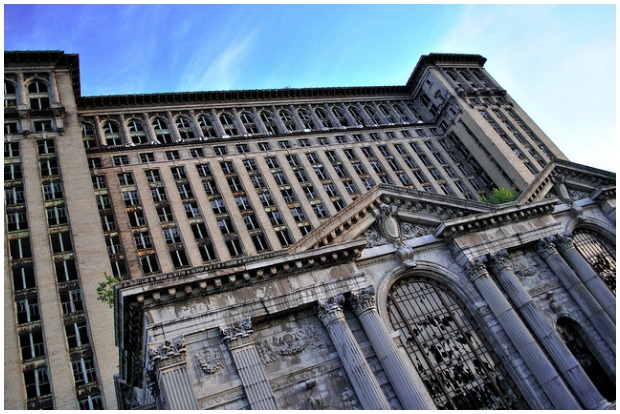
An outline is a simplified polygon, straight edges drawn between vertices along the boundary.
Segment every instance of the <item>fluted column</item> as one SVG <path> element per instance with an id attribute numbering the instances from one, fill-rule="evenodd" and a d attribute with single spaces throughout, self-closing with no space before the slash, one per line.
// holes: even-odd
<path id="1" fill-rule="evenodd" d="M 234 122 L 236 124 L 238 132 L 238 135 L 242 136 L 246 136 L 248 133 L 243 122 L 242 121 L 239 114 L 236 109 L 237 108 L 231 108 L 231 112 L 233 116 Z"/>
<path id="2" fill-rule="evenodd" d="M 240 378 L 249 403 L 253 410 L 273 410 L 278 409 L 274 395 L 262 366 L 258 352 L 253 341 L 250 336 L 252 334 L 251 325 L 251 320 L 247 318 L 228 327 L 221 327 L 220 330 L 224 341 L 227 345 L 238 372 Z"/>
<path id="3" fill-rule="evenodd" d="M 532 298 L 514 273 L 511 265 L 507 258 L 507 252 L 503 250 L 493 255 L 489 255 L 490 268 L 530 328 L 533 333 L 555 363 L 564 379 L 576 396 L 586 409 L 596 409 L 604 407 L 607 403 L 593 384 L 579 363 L 544 316 L 542 312 L 535 304 Z"/>
<path id="4" fill-rule="evenodd" d="M 167 340 L 163 345 L 150 347 L 146 368 L 148 377 L 151 378 L 151 391 L 155 397 L 160 394 L 163 399 L 163 408 L 171 410 L 195 410 L 199 408 L 195 397 L 193 391 L 192 385 L 188 375 L 185 357 L 185 342 L 181 339 L 173 342 Z M 156 377 L 157 383 L 153 382 Z"/>
<path id="5" fill-rule="evenodd" d="M 342 362 L 349 379 L 364 409 L 380 410 L 379 409 L 387 410 L 391 409 L 389 404 L 358 344 L 347 324 L 341 306 L 344 301 L 343 295 L 338 295 L 318 304 L 318 316 L 328 332 Z"/>
<path id="6" fill-rule="evenodd" d="M 105 134 L 103 130 L 99 116 L 95 115 L 94 117 L 95 121 L 94 123 L 97 139 L 98 137 L 98 146 L 107 146 L 107 142 L 105 136 Z"/>
<path id="7" fill-rule="evenodd" d="M 49 88 L 48 90 L 50 105 L 51 108 L 57 107 L 61 105 L 59 97 L 57 82 L 55 72 L 49 72 Z"/>
<path id="8" fill-rule="evenodd" d="M 286 126 L 282 121 L 280 117 L 278 109 L 274 106 L 271 106 L 270 109 L 273 115 L 274 119 L 275 122 L 277 126 L 277 130 L 281 132 L 281 133 L 290 132 Z"/>
<path id="9" fill-rule="evenodd" d="M 414 370 L 406 370 L 407 365 L 400 354 L 382 321 L 375 306 L 375 293 L 373 285 L 352 294 L 350 298 L 351 307 L 358 317 L 379 361 L 382 365 L 403 408 L 412 410 L 429 409 L 437 409 L 431 402 L 432 398 L 426 394 L 426 389 L 422 381 Z"/>
<path id="10" fill-rule="evenodd" d="M 475 285 L 511 341 L 538 382 L 546 395 L 556 409 L 580 409 L 581 407 L 562 380 L 544 353 L 495 283 L 491 279 L 481 258 L 470 262 L 466 269 L 469 277 Z"/>
<path id="11" fill-rule="evenodd" d="M 127 121 L 125 117 L 122 113 L 119 117 L 120 131 L 123 141 L 126 145 L 129 144 L 134 144 L 131 138 L 130 132 L 127 125 Z"/>
<path id="12" fill-rule="evenodd" d="M 600 305 L 593 297 L 559 253 L 550 239 L 543 239 L 538 242 L 537 251 L 558 277 L 566 290 L 567 290 L 571 297 L 611 350 L 615 353 L 615 344 L 616 338 L 615 325 L 607 315 Z"/>
<path id="13" fill-rule="evenodd" d="M 212 122 L 213 125 L 216 130 L 219 137 L 223 137 L 226 134 L 220 120 L 219 115 L 215 110 L 216 109 L 211 109 L 210 114 L 211 114 Z"/>
<path id="14" fill-rule="evenodd" d="M 169 125 L 169 129 L 171 136 L 171 138 L 173 142 L 177 142 L 181 140 L 181 139 L 176 123 L 172 114 L 171 111 L 166 111 L 166 119 Z"/>
<path id="15" fill-rule="evenodd" d="M 160 143 L 152 125 L 151 120 L 148 113 L 143 113 L 142 117 L 144 121 L 144 129 L 148 139 L 149 143 L 155 143 L 160 144 Z"/>
<path id="16" fill-rule="evenodd" d="M 601 306 L 611 320 L 616 323 L 616 297 L 607 286 L 582 255 L 577 251 L 572 242 L 572 236 L 568 234 L 556 236 L 554 240 L 558 251 L 574 271 L 585 286 L 592 295 Z"/>

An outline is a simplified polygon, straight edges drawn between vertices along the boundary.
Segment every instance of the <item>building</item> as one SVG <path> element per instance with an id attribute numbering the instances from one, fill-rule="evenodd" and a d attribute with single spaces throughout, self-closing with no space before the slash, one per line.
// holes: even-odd
<path id="1" fill-rule="evenodd" d="M 404 86 L 229 91 L 81 97 L 78 55 L 57 51 L 5 52 L 4 137 L 5 159 L 5 408 L 333 409 L 460 408 L 598 409 L 615 407 L 615 174 L 571 162 L 484 68 L 485 58 L 478 55 L 433 54 L 422 57 Z M 113 288 L 113 307 L 98 299 L 98 287 L 108 274 L 123 280 Z M 499 205 L 487 202 L 495 188 L 513 189 L 519 198 Z"/>

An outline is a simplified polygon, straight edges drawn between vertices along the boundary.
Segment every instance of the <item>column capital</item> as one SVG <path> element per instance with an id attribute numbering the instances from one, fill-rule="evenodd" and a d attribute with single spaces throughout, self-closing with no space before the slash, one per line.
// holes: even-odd
<path id="1" fill-rule="evenodd" d="M 344 318 L 342 307 L 345 301 L 345 297 L 341 294 L 337 294 L 323 301 L 318 301 L 317 309 L 318 317 L 326 328 L 329 324 L 338 319 Z"/>
<path id="2" fill-rule="evenodd" d="M 485 256 L 481 256 L 481 257 L 470 260 L 463 268 L 472 282 L 474 282 L 480 278 L 484 276 L 490 276 L 486 268 L 485 264 L 487 260 Z"/>
<path id="3" fill-rule="evenodd" d="M 502 249 L 494 253 L 487 254 L 488 261 L 491 271 L 495 273 L 504 270 L 512 270 L 512 264 L 508 259 L 509 255 L 506 249 Z"/>
<path id="4" fill-rule="evenodd" d="M 555 246 L 551 237 L 547 237 L 538 241 L 535 246 L 537 253 L 544 258 L 546 258 L 553 254 L 557 254 L 557 250 Z"/>
<path id="5" fill-rule="evenodd" d="M 555 235 L 553 238 L 554 243 L 558 250 L 558 251 L 563 252 L 569 249 L 574 247 L 572 243 L 572 236 L 573 235 L 568 232 L 564 232 L 566 233 Z"/>
<path id="6" fill-rule="evenodd" d="M 250 318 L 245 318 L 240 321 L 228 326 L 220 326 L 220 334 L 222 335 L 224 342 L 228 343 L 239 338 L 246 338 L 250 336 L 253 332 L 252 327 L 252 323 Z"/>
<path id="7" fill-rule="evenodd" d="M 349 302 L 352 310 L 359 316 L 363 313 L 367 311 L 372 309 L 376 309 L 375 302 L 375 290 L 372 285 L 361 289 L 357 292 L 351 293 Z"/>

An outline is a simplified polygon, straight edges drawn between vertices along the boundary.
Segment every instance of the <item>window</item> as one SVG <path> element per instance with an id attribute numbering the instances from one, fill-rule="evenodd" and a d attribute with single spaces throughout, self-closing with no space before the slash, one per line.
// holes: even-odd
<path id="1" fill-rule="evenodd" d="M 152 126 L 155 133 L 156 139 L 159 143 L 172 143 L 171 134 L 167 123 L 164 119 L 160 118 L 155 118 L 152 122 Z"/>
<path id="2" fill-rule="evenodd" d="M 10 252 L 10 259 L 15 260 L 31 258 L 32 257 L 30 243 L 30 237 L 22 238 L 17 239 L 9 240 Z"/>
<path id="3" fill-rule="evenodd" d="M 174 179 L 177 180 L 182 180 L 187 179 L 187 176 L 184 167 L 171 167 L 171 171 Z"/>
<path id="4" fill-rule="evenodd" d="M 520 395 L 470 316 L 465 305 L 451 292 L 435 281 L 421 276 L 415 276 L 398 280 L 388 292 L 388 315 L 392 328 L 408 339 L 405 343 L 405 349 L 432 397 L 438 409 L 509 409 L 527 408 L 520 405 Z"/>
<path id="5" fill-rule="evenodd" d="M 42 177 L 47 177 L 54 176 L 59 174 L 59 170 L 56 158 L 51 158 L 47 159 L 44 159 L 39 162 Z"/>
<path id="6" fill-rule="evenodd" d="M 68 259 L 54 262 L 57 280 L 60 283 L 76 280 L 78 276 L 76 267 L 74 259 Z"/>
<path id="7" fill-rule="evenodd" d="M 106 238 L 105 236 L 105 241 L 107 248 L 108 254 L 110 255 L 114 255 L 121 254 L 122 252 L 122 247 L 120 243 L 120 240 L 118 236 L 107 236 Z"/>
<path id="8" fill-rule="evenodd" d="M 255 230 L 259 228 L 259 227 L 258 223 L 254 214 L 249 214 L 244 216 L 243 215 L 244 222 L 248 230 Z"/>
<path id="9" fill-rule="evenodd" d="M 103 123 L 102 127 L 104 134 L 105 144 L 109 146 L 115 146 L 122 145 L 122 141 L 121 136 L 119 130 L 119 125 L 116 123 L 111 121 L 107 121 Z"/>
<path id="10" fill-rule="evenodd" d="M 121 186 L 135 185 L 133 174 L 130 172 L 123 172 L 125 173 L 121 173 L 117 174 Z"/>
<path id="11" fill-rule="evenodd" d="M 104 408 L 101 396 L 99 395 L 89 395 L 86 397 L 78 400 L 80 410 L 103 410 Z"/>
<path id="12" fill-rule="evenodd" d="M 234 228 L 231 221 L 229 217 L 223 217 L 218 221 L 218 225 L 222 234 L 226 235 L 235 232 Z"/>
<path id="13" fill-rule="evenodd" d="M 276 231 L 276 233 L 280 242 L 283 248 L 284 247 L 293 244 L 293 240 L 289 232 L 286 228 Z"/>
<path id="14" fill-rule="evenodd" d="M 19 210 L 7 212 L 7 225 L 8 231 L 16 231 L 25 230 L 29 228 L 27 218 L 27 214 L 24 208 Z"/>
<path id="15" fill-rule="evenodd" d="M 201 215 L 200 210 L 197 205 L 198 204 L 194 201 L 190 201 L 192 202 L 185 202 L 184 205 L 184 210 L 185 208 L 187 218 L 193 218 L 200 217 Z M 161 215 L 160 217 L 160 221 L 162 219 Z"/>
<path id="16" fill-rule="evenodd" d="M 52 246 L 53 253 L 60 253 L 70 251 L 72 250 L 72 246 L 70 234 L 69 232 L 61 232 L 55 233 L 50 235 Z"/>
<path id="17" fill-rule="evenodd" d="M 223 146 L 215 146 L 213 147 L 213 151 L 215 155 L 226 155 L 227 153 L 227 147 L 222 145 Z"/>
<path id="18" fill-rule="evenodd" d="M 28 93 L 31 110 L 41 110 L 49 108 L 49 98 L 48 89 L 46 84 L 39 80 L 36 80 L 28 85 Z"/>
<path id="19" fill-rule="evenodd" d="M 101 222 L 104 232 L 108 232 L 113 231 L 116 229 L 116 225 L 114 219 L 114 215 L 112 212 L 101 215 Z"/>
<path id="20" fill-rule="evenodd" d="M 201 256 L 202 260 L 206 262 L 210 261 L 218 259 L 217 258 L 217 257 L 214 250 L 212 245 L 209 243 L 203 243 L 205 244 L 201 244 L 198 246 Z"/>
<path id="21" fill-rule="evenodd" d="M 116 166 L 128 165 L 129 164 L 129 160 L 127 155 L 121 155 L 117 156 L 114 156 L 112 157 L 113 161 L 113 165 Z"/>
<path id="22" fill-rule="evenodd" d="M 129 136 L 131 143 L 138 145 L 148 143 L 148 138 L 145 130 L 144 125 L 141 121 L 135 119 L 131 119 L 127 125 L 129 132 Z"/>
<path id="23" fill-rule="evenodd" d="M 318 144 L 321 145 L 325 146 L 330 144 L 330 142 L 328 138 L 326 137 L 318 137 L 317 140 Z"/>
<path id="24" fill-rule="evenodd" d="M 278 133 L 277 130 L 277 124 L 274 116 L 271 112 L 267 111 L 263 111 L 260 116 L 267 131 L 268 135 L 273 135 Z"/>
<path id="25" fill-rule="evenodd" d="M 268 151 L 272 148 L 270 148 L 270 144 L 267 142 L 260 142 L 257 144 L 258 146 L 259 151 Z"/>
<path id="26" fill-rule="evenodd" d="M 100 194 L 95 196 L 96 198 L 96 202 L 99 210 L 106 210 L 111 208 L 111 205 L 110 200 L 108 194 Z"/>
<path id="27" fill-rule="evenodd" d="M 149 249 L 153 247 L 151 238 L 149 233 L 147 232 L 143 232 L 135 234 L 134 235 L 134 239 L 136 246 L 137 250 Z"/>
<path id="28" fill-rule="evenodd" d="M 249 148 L 248 144 L 237 144 L 236 147 L 237 152 L 240 153 L 245 153 L 249 152 Z"/>
<path id="29" fill-rule="evenodd" d="M 158 169 L 152 169 L 150 170 L 145 170 L 146 178 L 147 176 L 147 181 L 150 183 L 157 183 L 161 182 L 161 178 L 160 173 Z"/>
<path id="30" fill-rule="evenodd" d="M 174 244 L 181 243 L 182 241 L 181 236 L 179 231 L 177 227 L 173 227 L 169 228 L 163 229 L 163 231 L 167 244 Z"/>
<path id="31" fill-rule="evenodd" d="M 72 290 L 59 291 L 63 314 L 67 314 L 71 313 L 80 312 L 84 310 L 80 289 L 72 289 Z"/>
<path id="32" fill-rule="evenodd" d="M 240 211 L 242 211 L 251 210 L 252 208 L 247 196 L 239 196 L 241 197 L 236 197 L 236 203 Z"/>
<path id="33" fill-rule="evenodd" d="M 337 119 L 341 126 L 345 127 L 350 126 L 350 124 L 347 118 L 343 109 L 339 107 L 332 107 L 332 112 Z"/>
<path id="34" fill-rule="evenodd" d="M 278 211 L 271 211 L 267 213 L 267 214 L 272 225 L 275 226 L 284 224 L 284 222 L 281 213 Z"/>
<path id="35" fill-rule="evenodd" d="M 16 300 L 17 322 L 18 324 L 22 324 L 36 321 L 40 320 L 39 308 L 36 294 L 31 293 L 30 296 L 22 299 Z"/>
<path id="36" fill-rule="evenodd" d="M 230 161 L 222 161 L 221 160 L 220 165 L 222 169 L 225 174 L 230 174 L 235 172 L 235 169 L 233 163 Z"/>
<path id="37" fill-rule="evenodd" d="M 46 212 L 48 224 L 50 226 L 62 225 L 67 223 L 67 216 L 66 207 L 63 205 L 60 206 L 46 207 Z"/>
<path id="38" fill-rule="evenodd" d="M 21 351 L 22 360 L 25 361 L 41 357 L 45 355 L 44 342 L 42 332 L 39 330 L 27 333 L 23 333 L 19 335 L 19 339 Z"/>
<path id="39" fill-rule="evenodd" d="M 5 164 L 4 169 L 4 177 L 5 181 L 8 180 L 21 180 L 22 178 L 21 164 Z"/>
<path id="40" fill-rule="evenodd" d="M 302 138 L 298 140 L 298 145 L 301 147 L 306 147 L 310 146 L 310 143 L 308 139 L 306 138 Z"/>
<path id="41" fill-rule="evenodd" d="M 190 150 L 190 154 L 192 158 L 200 158 L 204 157 L 204 152 L 202 148 L 191 148 Z"/>
<path id="42" fill-rule="evenodd" d="M 154 202 L 158 203 L 159 202 L 165 202 L 167 201 L 167 197 L 165 191 L 163 187 L 154 187 L 156 188 L 151 188 L 151 194 Z"/>
<path id="43" fill-rule="evenodd" d="M 283 132 L 289 132 L 293 131 L 298 130 L 292 115 L 290 111 L 284 109 L 279 111 L 279 115 L 285 127 L 285 131 Z"/>
<path id="44" fill-rule="evenodd" d="M 8 135 L 15 134 L 19 133 L 18 124 L 17 122 L 9 121 L 5 121 L 4 124 L 4 131 L 5 135 Z"/>
<path id="45" fill-rule="evenodd" d="M 254 120 L 254 119 L 253 115 L 248 112 L 243 112 L 239 115 L 241 120 L 241 121 L 244 126 L 247 133 L 250 134 L 259 134 L 260 132 Z"/>
<path id="46" fill-rule="evenodd" d="M 281 149 L 289 149 L 291 148 L 291 144 L 289 140 L 282 140 L 278 141 L 278 144 Z"/>
<path id="47" fill-rule="evenodd" d="M 13 108 L 17 106 L 16 99 L 16 89 L 14 84 L 9 82 L 4 81 L 4 108 Z"/>
<path id="48" fill-rule="evenodd" d="M 65 332 L 67 340 L 68 346 L 70 349 L 86 345 L 90 343 L 88 332 L 87 325 L 85 321 L 81 321 L 72 323 L 65 325 Z"/>
<path id="49" fill-rule="evenodd" d="M 185 267 L 189 265 L 186 255 L 184 250 L 180 249 L 181 250 L 172 250 L 171 249 L 170 254 L 173 264 L 174 267 L 177 268 Z"/>
<path id="50" fill-rule="evenodd" d="M 34 126 L 34 130 L 37 132 L 51 132 L 52 130 L 52 121 L 50 120 L 36 120 L 34 121 L 33 122 Z"/>
<path id="51" fill-rule="evenodd" d="M 232 238 L 225 241 L 229 252 L 232 257 L 235 257 L 240 256 L 243 254 L 243 250 L 241 244 L 239 240 L 235 238 Z"/>
<path id="52" fill-rule="evenodd" d="M 270 250 L 269 246 L 265 237 L 262 233 L 258 233 L 251 236 L 254 245 L 257 252 L 267 251 Z"/>
<path id="53" fill-rule="evenodd" d="M 154 162 L 155 160 L 155 158 L 154 153 L 142 153 L 138 156 L 140 156 L 140 159 L 141 163 L 145 163 Z"/>
<path id="54" fill-rule="evenodd" d="M 218 136 L 217 132 L 210 117 L 201 113 L 198 117 L 198 124 L 204 136 L 205 137 L 209 138 Z"/>
<path id="55" fill-rule="evenodd" d="M 179 160 L 180 158 L 179 151 L 177 150 L 172 150 L 170 151 L 166 151 L 165 153 L 167 161 L 168 160 Z"/>
<path id="56" fill-rule="evenodd" d="M 176 121 L 176 125 L 181 139 L 191 139 L 195 138 L 194 132 L 193 132 L 190 121 L 184 116 L 179 116 Z"/>
<path id="57" fill-rule="evenodd" d="M 38 153 L 39 155 L 48 154 L 53 154 L 56 152 L 55 145 L 55 141 L 52 139 L 43 139 L 45 140 L 41 140 L 37 141 L 37 145 Z"/>
<path id="58" fill-rule="evenodd" d="M 586 260 L 612 291 L 615 295 L 616 289 L 616 269 L 615 246 L 610 242 L 597 233 L 591 230 L 577 228 L 573 234 L 573 243 L 576 249 Z"/>
<path id="59" fill-rule="evenodd" d="M 164 206 L 158 206 L 157 209 L 158 219 L 159 217 L 160 222 L 169 222 L 174 221 L 174 219 L 170 207 Z M 198 210 L 198 215 L 200 215 L 199 211 Z"/>
<path id="60" fill-rule="evenodd" d="M 159 268 L 157 260 L 156 255 L 145 255 L 147 256 L 142 256 L 140 257 L 140 261 L 144 274 L 159 272 Z"/>
<path id="61" fill-rule="evenodd" d="M 125 203 L 125 207 L 136 206 L 140 205 L 140 201 L 136 190 L 129 190 L 131 191 L 126 191 L 122 192 L 122 195 Z"/>
<path id="62" fill-rule="evenodd" d="M 324 109 L 320 108 L 316 108 L 315 111 L 316 116 L 318 117 L 320 121 L 324 128 L 333 128 L 334 126 L 332 122 L 329 118 L 327 113 Z"/>
<path id="63" fill-rule="evenodd" d="M 329 215 L 324 205 L 319 203 L 312 206 L 313 210 L 319 219 L 320 218 L 324 218 L 329 216 Z"/>
<path id="64" fill-rule="evenodd" d="M 26 389 L 26 394 L 28 399 L 33 398 L 40 397 L 51 394 L 51 387 L 49 381 L 49 377 L 47 367 L 44 367 L 24 372 L 24 381 Z"/>
<path id="65" fill-rule="evenodd" d="M 363 126 L 364 124 L 360 111 L 357 107 L 353 106 L 349 106 L 348 109 L 350 114 L 351 114 L 355 121 L 357 126 Z"/>
<path id="66" fill-rule="evenodd" d="M 19 142 L 5 142 L 4 145 L 4 157 L 7 158 L 19 157 Z"/>
<path id="67" fill-rule="evenodd" d="M 208 233 L 206 227 L 204 223 L 194 223 L 191 225 L 192 231 L 196 240 L 208 239 L 209 238 Z"/>
<path id="68" fill-rule="evenodd" d="M 197 170 L 200 177 L 210 177 L 211 175 L 210 169 L 208 164 L 200 164 L 196 165 Z"/>
<path id="69" fill-rule="evenodd" d="M 224 113 L 220 115 L 220 121 L 224 131 L 224 134 L 228 136 L 234 136 L 238 135 L 238 132 L 233 120 L 233 118 L 230 114 Z"/>
<path id="70" fill-rule="evenodd" d="M 82 123 L 82 136 L 84 145 L 86 149 L 93 148 L 97 146 L 95 137 L 95 133 L 93 125 L 88 123 Z"/>

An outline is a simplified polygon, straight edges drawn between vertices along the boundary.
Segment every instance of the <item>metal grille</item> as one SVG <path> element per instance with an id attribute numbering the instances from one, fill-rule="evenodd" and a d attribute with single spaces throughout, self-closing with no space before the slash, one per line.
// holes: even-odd
<path id="1" fill-rule="evenodd" d="M 574 231 L 573 238 L 574 246 L 615 294 L 616 292 L 616 271 L 615 248 L 612 244 L 595 232 L 585 229 L 578 229 Z"/>
<path id="2" fill-rule="evenodd" d="M 391 289 L 388 300 L 388 309 L 390 320 L 394 329 L 400 331 L 406 339 L 405 346 L 410 357 L 434 401 L 438 409 L 510 409 L 527 408 L 493 353 L 486 344 L 463 304 L 438 283 L 430 279 L 415 277 L 399 280 Z"/>

